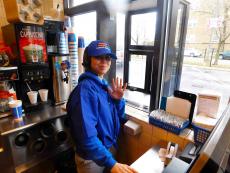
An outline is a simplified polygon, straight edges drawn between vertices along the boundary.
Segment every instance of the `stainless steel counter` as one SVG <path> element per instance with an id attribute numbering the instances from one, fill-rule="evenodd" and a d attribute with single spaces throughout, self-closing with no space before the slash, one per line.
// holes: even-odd
<path id="1" fill-rule="evenodd" d="M 31 113 L 28 113 L 24 116 L 22 121 L 18 122 L 14 120 L 13 116 L 10 116 L 0 119 L 0 134 L 3 136 L 26 128 L 31 127 L 40 123 L 56 118 L 61 117 L 66 115 L 66 111 L 61 107 L 63 107 L 62 105 L 58 106 L 52 106 L 46 105 L 42 110 Z"/>

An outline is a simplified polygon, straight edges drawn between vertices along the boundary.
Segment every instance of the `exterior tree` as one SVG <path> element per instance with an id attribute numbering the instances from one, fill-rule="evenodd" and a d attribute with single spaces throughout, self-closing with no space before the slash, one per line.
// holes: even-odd
<path id="1" fill-rule="evenodd" d="M 217 50 L 215 54 L 215 60 L 213 64 L 214 65 L 218 65 L 218 61 L 220 52 L 224 50 L 225 41 L 230 37 L 230 28 L 229 23 L 230 25 L 230 4 L 229 0 L 224 0 L 223 5 L 223 16 L 222 25 L 216 29 L 216 33 L 219 39 L 218 41 Z"/>

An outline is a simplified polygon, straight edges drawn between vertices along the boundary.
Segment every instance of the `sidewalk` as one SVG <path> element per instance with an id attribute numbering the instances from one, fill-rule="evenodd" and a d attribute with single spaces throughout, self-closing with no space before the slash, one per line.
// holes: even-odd
<path id="1" fill-rule="evenodd" d="M 184 60 L 183 65 L 196 67 L 206 69 L 213 70 L 226 71 L 230 71 L 230 60 L 218 60 L 218 65 L 211 65 L 211 67 L 206 65 L 203 58 L 199 58 L 185 57 Z"/>

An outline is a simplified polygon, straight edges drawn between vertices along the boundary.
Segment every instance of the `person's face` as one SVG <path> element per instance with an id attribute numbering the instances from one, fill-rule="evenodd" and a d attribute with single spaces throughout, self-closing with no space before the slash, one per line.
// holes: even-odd
<path id="1" fill-rule="evenodd" d="M 91 70 L 95 73 L 102 77 L 103 77 L 103 75 L 107 73 L 110 67 L 111 63 L 111 57 L 104 55 L 105 56 L 91 57 Z"/>

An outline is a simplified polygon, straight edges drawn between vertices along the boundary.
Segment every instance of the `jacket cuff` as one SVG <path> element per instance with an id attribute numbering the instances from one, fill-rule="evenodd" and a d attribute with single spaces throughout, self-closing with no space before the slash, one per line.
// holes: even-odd
<path id="1" fill-rule="evenodd" d="M 114 101 L 117 105 L 124 104 L 125 104 L 125 100 L 126 99 L 122 98 L 118 100 L 117 99 L 113 99 Z"/>
<path id="2" fill-rule="evenodd" d="M 105 162 L 104 166 L 107 168 L 111 169 L 116 163 L 116 161 L 112 158 L 114 157 L 111 157 L 108 159 L 109 160 Z"/>

